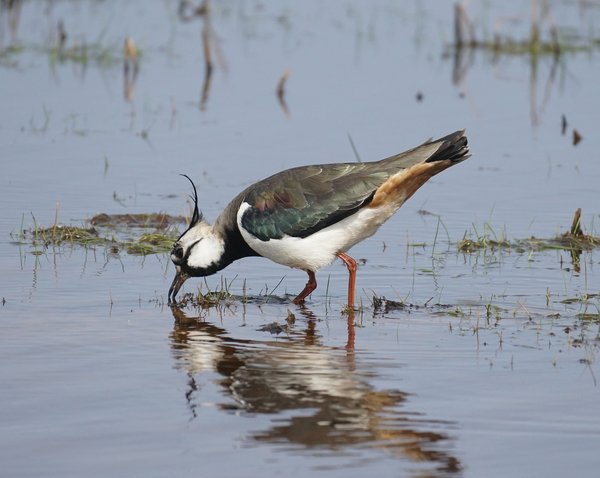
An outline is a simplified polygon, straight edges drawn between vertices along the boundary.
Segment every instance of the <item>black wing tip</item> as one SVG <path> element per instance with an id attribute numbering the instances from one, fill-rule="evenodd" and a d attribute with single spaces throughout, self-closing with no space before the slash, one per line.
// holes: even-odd
<path id="1" fill-rule="evenodd" d="M 447 160 L 451 161 L 454 165 L 471 157 L 468 145 L 468 141 L 465 129 L 461 129 L 443 137 L 430 142 L 433 143 L 439 143 L 440 145 L 439 149 L 425 162 L 433 162 Z"/>

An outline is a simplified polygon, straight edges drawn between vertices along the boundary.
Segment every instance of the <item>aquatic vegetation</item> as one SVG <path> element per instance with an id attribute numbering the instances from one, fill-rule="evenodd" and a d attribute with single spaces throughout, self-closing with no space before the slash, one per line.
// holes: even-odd
<path id="1" fill-rule="evenodd" d="M 200 286 L 196 293 L 186 293 L 175 304 L 177 307 L 190 308 L 205 310 L 213 308 L 230 307 L 236 300 L 240 300 L 239 296 L 236 298 L 229 290 L 230 286 L 233 280 L 229 282 L 221 276 L 221 281 L 219 286 L 211 288 L 205 280 Z"/>
<path id="2" fill-rule="evenodd" d="M 196 294 L 192 293 L 185 293 L 178 302 L 177 305 L 181 307 L 190 307 L 198 309 L 206 309 L 229 305 L 233 300 L 234 296 L 224 289 L 215 289 L 213 290 L 209 289 L 205 292 L 199 290 Z"/>
<path id="3" fill-rule="evenodd" d="M 89 221 L 93 226 L 101 226 L 114 228 L 123 227 L 138 227 L 164 229 L 175 224 L 183 223 L 187 220 L 182 216 L 172 216 L 165 213 L 135 214 L 110 214 L 101 213 L 92 217 Z"/>
<path id="4" fill-rule="evenodd" d="M 179 233 L 175 226 L 184 223 L 184 218 L 180 216 L 172 216 L 162 213 L 150 214 L 127 214 L 117 215 L 99 214 L 88 220 L 89 226 L 74 226 L 54 224 L 48 227 L 40 227 L 34 219 L 34 226 L 28 229 L 22 226 L 17 234 L 12 234 L 13 239 L 19 243 L 45 247 L 56 246 L 104 247 L 115 253 L 122 251 L 134 255 L 145 255 L 165 253 L 169 252 L 175 239 L 178 237 Z M 156 229 L 150 233 L 146 229 Z M 142 232 L 138 237 L 137 232 Z"/>
<path id="5" fill-rule="evenodd" d="M 600 323 L 600 311 L 593 313 L 580 313 L 576 315 L 579 320 L 592 322 L 596 323 Z"/>
<path id="6" fill-rule="evenodd" d="M 51 64 L 64 63 L 70 63 L 83 65 L 94 64 L 100 67 L 113 67 L 123 62 L 126 70 L 133 64 L 137 73 L 139 59 L 142 54 L 140 49 L 130 37 L 126 38 L 124 46 L 120 46 L 119 42 L 106 42 L 104 38 L 105 32 L 101 32 L 95 41 L 86 41 L 84 36 L 80 33 L 67 30 L 63 21 L 59 20 L 54 28 L 53 40 L 47 43 L 24 43 L 16 41 L 5 47 L 0 49 L 0 66 L 18 67 L 17 55 L 27 52 L 31 52 L 47 56 Z M 18 18 L 15 23 L 15 29 L 18 22 Z"/>
<path id="7" fill-rule="evenodd" d="M 25 235 L 29 234 L 31 236 L 33 243 L 41 243 L 45 245 L 53 244 L 58 245 L 65 243 L 76 243 L 81 245 L 98 244 L 104 242 L 103 238 L 99 237 L 97 231 L 93 228 L 88 228 L 72 226 L 55 225 L 47 228 L 35 228 L 29 231 L 24 231 Z"/>
<path id="8" fill-rule="evenodd" d="M 76 44 L 68 48 L 61 48 L 60 46 L 48 47 L 39 46 L 32 49 L 48 55 L 50 62 L 53 63 L 69 62 L 82 64 L 93 63 L 97 65 L 107 67 L 112 66 L 121 61 L 121 57 L 119 48 L 99 43 L 82 44 Z"/>
<path id="9" fill-rule="evenodd" d="M 17 63 L 15 57 L 24 51 L 24 46 L 17 44 L 15 45 L 10 45 L 4 48 L 0 48 L 0 66 L 11 67 L 16 67 Z"/>
<path id="10" fill-rule="evenodd" d="M 474 238 L 466 237 L 457 243 L 457 247 L 460 252 L 467 253 L 471 253 L 485 249 L 494 250 L 498 249 L 513 250 L 522 253 L 528 251 L 539 251 L 553 249 L 570 251 L 573 250 L 590 250 L 594 248 L 600 247 L 600 237 L 592 236 L 588 236 L 578 237 L 566 232 L 566 234 L 550 238 L 538 238 L 534 236 L 525 239 L 505 240 L 500 241 L 487 237 L 478 237 Z"/>
<path id="11" fill-rule="evenodd" d="M 170 251 L 173 243 L 177 236 L 160 232 L 145 234 L 139 237 L 136 242 L 126 244 L 125 247 L 127 253 L 137 255 L 146 255 L 166 252 Z"/>
<path id="12" fill-rule="evenodd" d="M 550 13 L 550 8 L 547 4 L 541 5 L 535 0 L 531 1 L 531 13 L 529 21 L 529 35 L 522 38 L 513 38 L 501 28 L 507 23 L 507 19 L 497 19 L 494 28 L 492 38 L 480 38 L 476 33 L 476 26 L 468 15 L 465 3 L 455 3 L 454 14 L 454 42 L 453 47 L 459 50 L 465 49 L 486 51 L 498 55 L 528 55 L 532 56 L 547 55 L 559 56 L 564 53 L 586 51 L 590 51 L 597 48 L 600 44 L 597 38 L 587 37 L 567 31 L 563 31 L 554 22 Z M 512 22 L 526 23 L 525 19 L 513 18 Z"/>
<path id="13" fill-rule="evenodd" d="M 463 239 L 457 243 L 457 249 L 463 253 L 473 253 L 482 250 L 514 250 L 521 253 L 528 251 L 532 252 L 552 249 L 568 251 L 577 254 L 600 247 L 600 237 L 592 234 L 585 234 L 581 226 L 581 210 L 579 209 L 575 212 L 572 224 L 569 231 L 551 238 L 540 238 L 533 236 L 523 239 L 507 240 L 505 233 L 499 238 L 487 222 L 484 226 L 484 232 L 480 236 L 475 225 L 471 226 L 473 230 L 464 234 Z"/>
<path id="14" fill-rule="evenodd" d="M 104 248 L 111 255 L 126 254 L 140 256 L 168 253 L 180 233 L 176 226 L 186 223 L 184 216 L 173 216 L 163 213 L 139 214 L 102 214 L 94 216 L 79 226 L 55 224 L 42 228 L 33 217 L 33 226 L 28 228 L 23 226 L 24 218 L 17 233 L 10 234 L 14 244 L 31 246 L 30 255 L 42 255 L 48 247 L 78 247 L 86 249 Z M 545 311 L 529 311 L 524 304 L 518 303 L 512 312 L 504 306 L 496 305 L 496 295 L 475 302 L 467 306 L 455 303 L 443 304 L 432 297 L 424 303 L 410 303 L 407 296 L 394 301 L 373 292 L 370 302 L 363 306 L 362 300 L 357 311 L 342 309 L 341 314 L 354 318 L 354 312 L 362 314 L 369 309 L 375 318 L 393 315 L 423 313 L 450 318 L 449 327 L 452 328 L 452 321 L 459 320 L 458 330 L 464 333 L 475 333 L 482 327 L 495 327 L 501 320 L 509 318 L 524 318 L 528 320 L 544 320 L 550 316 Z M 461 254 L 494 254 L 498 251 L 519 254 L 529 253 L 529 257 L 544 250 L 561 250 L 570 252 L 574 269 L 579 273 L 579 258 L 583 251 L 589 251 L 600 246 L 600 237 L 584 233 L 581 224 L 581 211 L 577 210 L 569 231 L 548 239 L 532 237 L 521 239 L 508 239 L 504 230 L 499 235 L 488 222 L 481 229 L 474 225 L 458 242 L 449 241 Z M 202 310 L 216 309 L 221 311 L 232 310 L 239 304 L 266 304 L 270 302 L 287 302 L 289 297 L 275 295 L 284 277 L 273 288 L 267 287 L 256 295 L 247 296 L 245 280 L 241 287 L 241 293 L 233 294 L 231 286 L 237 277 L 229 281 L 221 276 L 220 285 L 211 287 L 205 279 L 197 291 L 185 294 L 177 303 L 178 307 L 187 307 Z M 546 310 L 551 303 L 560 304 L 569 309 L 568 315 L 580 321 L 594 324 L 600 322 L 600 293 L 588 290 L 571 296 L 552 294 L 546 290 Z M 435 270 L 423 274 L 435 276 Z"/>
<path id="15" fill-rule="evenodd" d="M 590 300 L 596 298 L 600 298 L 600 294 L 589 293 L 585 294 L 584 294 L 573 297 L 570 297 L 560 301 L 561 303 L 565 304 L 582 303 L 586 303 Z"/>

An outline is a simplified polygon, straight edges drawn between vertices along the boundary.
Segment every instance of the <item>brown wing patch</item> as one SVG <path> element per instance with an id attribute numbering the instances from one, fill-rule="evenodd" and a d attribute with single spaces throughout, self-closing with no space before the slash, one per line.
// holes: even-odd
<path id="1" fill-rule="evenodd" d="M 393 175 L 377 189 L 373 198 L 368 206 L 373 208 L 386 205 L 394 205 L 398 207 L 409 198 L 426 182 L 433 176 L 450 167 L 453 163 L 447 160 L 428 163 L 422 163 L 412 166 Z"/>

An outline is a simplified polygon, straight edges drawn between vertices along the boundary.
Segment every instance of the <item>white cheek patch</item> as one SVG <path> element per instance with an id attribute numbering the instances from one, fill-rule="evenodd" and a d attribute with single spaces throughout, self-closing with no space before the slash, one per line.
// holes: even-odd
<path id="1" fill-rule="evenodd" d="M 211 235 L 212 229 L 210 225 L 204 222 L 200 222 L 187 231 L 178 241 L 181 245 L 185 251 L 194 243 L 201 239 L 205 238 L 207 236 Z"/>
<path id="2" fill-rule="evenodd" d="M 187 261 L 187 265 L 193 268 L 206 268 L 213 264 L 218 263 L 224 254 L 225 248 L 223 240 L 212 234 L 200 238 L 196 243 L 191 245 L 191 250 Z"/>

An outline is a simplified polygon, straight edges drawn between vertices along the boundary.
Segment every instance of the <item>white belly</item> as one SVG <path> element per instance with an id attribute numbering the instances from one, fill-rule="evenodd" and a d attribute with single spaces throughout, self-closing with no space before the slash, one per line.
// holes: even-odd
<path id="1" fill-rule="evenodd" d="M 287 235 L 280 239 L 271 239 L 267 241 L 261 241 L 245 230 L 241 224 L 241 218 L 246 209 L 252 207 L 247 203 L 243 203 L 237 213 L 237 221 L 238 227 L 244 239 L 252 249 L 262 256 L 270 259 L 275 262 L 295 268 L 306 270 L 316 271 L 330 264 L 336 257 L 336 253 L 348 251 L 352 246 L 374 234 L 377 230 L 397 209 L 396 207 L 384 206 L 377 208 L 365 208 L 348 217 L 305 238 L 292 237 Z"/>

